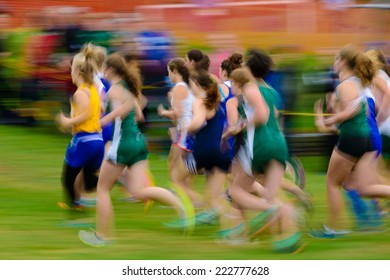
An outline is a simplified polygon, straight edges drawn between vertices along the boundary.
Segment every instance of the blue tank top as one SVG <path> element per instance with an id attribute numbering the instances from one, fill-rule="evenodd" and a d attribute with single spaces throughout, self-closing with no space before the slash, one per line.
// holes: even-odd
<path id="1" fill-rule="evenodd" d="M 209 150 L 220 149 L 221 145 L 221 139 L 225 124 L 225 115 L 220 105 L 213 118 L 209 119 L 204 127 L 203 127 L 196 133 L 195 138 L 193 149 L 194 153 L 196 151 Z"/>
<path id="2" fill-rule="evenodd" d="M 231 88 L 228 84 L 224 82 L 223 84 L 227 86 L 229 91 L 227 97 L 224 93 L 221 87 L 218 84 L 218 88 L 221 95 L 221 100 L 220 105 L 222 108 L 225 114 L 226 115 L 227 115 L 226 106 L 227 101 L 234 96 Z"/>
<path id="3" fill-rule="evenodd" d="M 367 87 L 365 90 L 364 88 L 366 98 L 367 100 L 367 108 L 368 112 L 367 116 L 367 120 L 370 130 L 370 137 L 373 145 L 378 154 L 381 153 L 382 147 L 382 141 L 378 126 L 376 120 L 375 102 L 375 98 L 371 92 Z"/>

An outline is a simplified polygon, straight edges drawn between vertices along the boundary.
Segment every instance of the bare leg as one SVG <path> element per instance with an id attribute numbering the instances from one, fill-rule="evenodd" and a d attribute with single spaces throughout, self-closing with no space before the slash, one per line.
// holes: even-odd
<path id="1" fill-rule="evenodd" d="M 275 200 L 278 195 L 279 192 L 282 184 L 284 172 L 284 168 L 282 164 L 279 162 L 275 160 L 271 160 L 269 164 L 267 165 L 266 172 L 263 185 L 266 191 L 265 196 L 266 200 L 271 202 Z"/>
<path id="2" fill-rule="evenodd" d="M 375 168 L 375 161 L 376 161 L 374 153 L 366 153 L 359 161 L 356 166 L 355 171 L 358 177 L 358 182 L 359 182 L 357 190 L 361 196 L 373 197 L 382 198 L 390 198 L 390 186 L 385 185 L 381 184 L 376 175 L 375 177 L 375 170 L 372 169 Z"/>
<path id="3" fill-rule="evenodd" d="M 338 150 L 334 149 L 331 156 L 326 177 L 326 183 L 328 203 L 328 220 L 327 225 L 333 229 L 337 229 L 340 225 L 340 215 L 343 208 L 343 201 L 340 189 L 345 179 L 351 171 L 356 162 L 349 160 L 342 156 Z"/>
<path id="4" fill-rule="evenodd" d="M 166 189 L 158 187 L 144 187 L 145 180 L 144 175 L 145 175 L 146 161 L 140 161 L 130 167 L 126 173 L 126 181 L 128 184 L 131 193 L 137 198 L 141 200 L 146 200 L 150 199 L 155 200 L 163 204 L 173 206 L 174 208 L 179 214 L 182 218 L 184 215 L 184 209 L 182 204 L 180 201 L 173 193 Z"/>
<path id="5" fill-rule="evenodd" d="M 267 209 L 273 205 L 264 199 L 249 193 L 240 186 L 251 186 L 256 180 L 251 176 L 247 175 L 243 170 L 237 173 L 233 183 L 231 190 L 231 194 L 235 202 L 241 207 L 247 209 L 258 210 L 262 211 Z"/>
<path id="6" fill-rule="evenodd" d="M 210 209 L 219 210 L 220 206 L 220 195 L 222 192 L 226 176 L 226 173 L 225 173 L 217 168 L 214 168 L 211 173 L 206 175 L 206 181 L 207 187 L 206 185 L 205 193 L 206 207 Z"/>
<path id="7" fill-rule="evenodd" d="M 187 171 L 184 165 L 183 159 L 184 151 L 175 145 L 171 145 L 169 156 L 169 163 L 168 165 L 170 170 L 171 178 L 172 182 L 177 185 L 181 187 L 187 194 L 190 198 L 193 204 L 200 203 L 202 200 L 202 196 L 194 190 L 191 186 L 191 175 Z"/>
<path id="8" fill-rule="evenodd" d="M 112 230 L 113 229 L 112 222 L 113 224 L 112 204 L 110 194 L 110 192 L 118 176 L 123 172 L 124 166 L 115 165 L 109 161 L 104 161 L 101 168 L 97 189 L 97 197 L 96 220 L 96 232 L 99 237 L 106 238 L 113 235 Z"/>

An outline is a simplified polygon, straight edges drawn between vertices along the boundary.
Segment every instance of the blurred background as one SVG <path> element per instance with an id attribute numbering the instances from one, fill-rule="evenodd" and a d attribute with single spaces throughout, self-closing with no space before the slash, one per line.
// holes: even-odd
<path id="1" fill-rule="evenodd" d="M 62 225 L 67 215 L 55 205 L 62 195 L 60 179 L 64 153 L 71 136 L 59 133 L 54 121 L 55 115 L 61 110 L 69 112 L 69 97 L 75 90 L 70 78 L 70 60 L 83 44 L 89 42 L 106 47 L 109 52 L 119 51 L 139 56 L 144 83 L 143 92 L 149 101 L 146 112 L 146 122 L 143 128 L 149 142 L 151 170 L 159 186 L 168 187 L 167 154 L 170 143 L 167 132 L 170 123 L 157 117 L 156 107 L 160 103 L 167 103 L 167 93 L 170 87 L 167 76 L 166 64 L 173 57 L 184 57 L 188 49 L 199 48 L 206 52 L 211 58 L 211 72 L 217 75 L 220 63 L 234 51 L 244 52 L 248 48 L 257 47 L 270 53 L 276 64 L 267 81 L 279 91 L 283 97 L 284 123 L 290 152 L 300 158 L 305 170 L 307 191 L 313 195 L 316 211 L 307 221 L 307 228 L 315 227 L 326 219 L 326 198 L 325 175 L 329 157 L 336 136 L 318 133 L 314 126 L 313 103 L 334 88 L 335 80 L 332 69 L 335 52 L 348 43 L 359 45 L 363 50 L 378 46 L 386 55 L 390 56 L 390 0 L 114 0 L 0 0 L 0 253 L 0 259 L 257 259 L 389 259 L 390 238 L 388 234 L 357 235 L 347 239 L 334 241 L 331 247 L 326 241 L 310 239 L 310 248 L 300 255 L 272 255 L 263 241 L 258 245 L 230 247 L 215 244 L 210 236 L 217 230 L 216 226 L 200 230 L 190 237 L 182 238 L 180 233 L 162 227 L 161 222 L 175 217 L 172 209 L 153 207 L 150 215 L 143 215 L 143 204 L 135 204 L 129 207 L 120 188 L 114 188 L 112 195 L 115 206 L 118 244 L 100 251 L 82 246 L 77 236 L 78 229 Z M 200 190 L 202 181 L 199 177 L 196 185 Z M 355 221 L 346 215 L 347 224 Z M 87 215 L 94 217 L 93 211 Z"/>
<path id="2" fill-rule="evenodd" d="M 119 51 L 139 56 L 144 82 L 143 92 L 149 101 L 145 128 L 152 150 L 165 149 L 169 147 L 166 132 L 169 123 L 158 118 L 156 114 L 157 103 L 166 103 L 166 94 L 170 86 L 167 79 L 166 63 L 173 57 L 182 56 L 191 48 L 199 48 L 209 54 L 211 61 L 211 72 L 218 75 L 220 62 L 234 51 L 244 52 L 247 48 L 258 47 L 270 53 L 275 61 L 275 69 L 267 79 L 283 96 L 285 115 L 285 131 L 290 134 L 308 133 L 315 132 L 311 112 L 315 100 L 323 96 L 334 84 L 332 73 L 333 58 L 337 49 L 348 43 L 356 44 L 364 48 L 379 47 L 388 55 L 390 51 L 390 0 L 265 0 L 249 1 L 227 0 L 118 0 L 114 2 L 103 0 L 38 0 L 33 3 L 28 0 L 0 0 L 0 123 L 19 123 L 33 126 L 52 125 L 55 114 L 60 110 L 68 111 L 68 96 L 75 91 L 70 79 L 69 66 L 70 57 L 85 43 L 89 42 L 106 47 L 109 52 Z M 322 142 L 316 138 L 317 146 L 323 146 Z"/>

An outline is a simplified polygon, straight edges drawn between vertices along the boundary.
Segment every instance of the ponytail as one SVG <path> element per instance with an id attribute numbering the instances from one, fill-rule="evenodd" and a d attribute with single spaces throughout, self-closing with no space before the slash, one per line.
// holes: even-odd
<path id="1" fill-rule="evenodd" d="M 198 84 L 205 91 L 206 95 L 203 99 L 203 102 L 206 108 L 206 109 L 211 110 L 217 109 L 220 103 L 221 99 L 221 97 L 218 90 L 218 86 L 217 82 L 212 79 L 208 72 L 204 70 L 199 70 L 201 71 L 195 71 L 191 73 L 190 78 L 192 80 Z"/>
<path id="2" fill-rule="evenodd" d="M 368 56 L 363 53 L 358 53 L 355 59 L 356 59 L 355 66 L 353 69 L 353 71 L 358 78 L 360 78 L 363 87 L 366 87 L 370 85 L 376 73 L 376 70 L 373 62 Z"/>
<path id="3" fill-rule="evenodd" d="M 111 67 L 115 72 L 119 76 L 124 80 L 129 90 L 134 96 L 138 97 L 141 91 L 142 83 L 140 71 L 136 63 L 131 62 L 127 64 L 125 59 L 120 53 L 115 53 L 108 56 L 106 63 L 107 67 Z"/>
<path id="4" fill-rule="evenodd" d="M 352 45 L 347 45 L 340 50 L 339 54 L 340 58 L 345 60 L 348 66 L 353 72 L 361 81 L 363 87 L 368 86 L 372 81 L 376 73 L 376 70 L 373 62 L 367 55 L 363 53 L 356 47 Z"/>

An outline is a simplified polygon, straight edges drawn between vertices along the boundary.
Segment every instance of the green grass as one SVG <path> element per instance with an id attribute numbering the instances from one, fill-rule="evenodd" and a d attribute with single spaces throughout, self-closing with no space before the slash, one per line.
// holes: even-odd
<path id="1" fill-rule="evenodd" d="M 143 213 L 143 204 L 121 202 L 123 195 L 119 187 L 114 188 L 112 195 L 115 211 L 116 234 L 117 240 L 112 246 L 98 249 L 88 247 L 80 242 L 77 235 L 79 229 L 62 226 L 68 215 L 56 206 L 56 202 L 62 199 L 62 191 L 60 183 L 60 176 L 65 149 L 70 137 L 42 129 L 22 127 L 0 126 L 0 259 L 10 259 L 14 260 L 27 259 L 59 260 L 70 259 L 137 260 L 141 259 L 176 260 L 220 259 L 228 260 L 270 259 L 390 259 L 390 237 L 388 233 L 364 235 L 356 235 L 336 240 L 315 240 L 304 234 L 308 246 L 303 253 L 296 255 L 281 255 L 270 252 L 270 239 L 264 239 L 258 244 L 233 247 L 215 244 L 211 236 L 217 229 L 216 227 L 205 227 L 197 229 L 192 236 L 183 236 L 180 232 L 165 228 L 161 223 L 176 217 L 172 209 L 162 208 L 156 203 L 148 214 Z M 325 177 L 323 173 L 307 173 L 307 190 L 313 195 L 317 211 L 308 219 L 308 226 L 318 226 L 325 218 Z M 166 156 L 151 154 L 150 165 L 158 186 L 168 186 L 168 174 L 166 168 Z M 198 178 L 197 185 L 201 190 L 202 179 Z M 312 164 L 308 158 L 303 163 L 308 166 Z M 86 214 L 93 218 L 95 213 Z M 350 221 L 347 215 L 344 220 Z"/>

